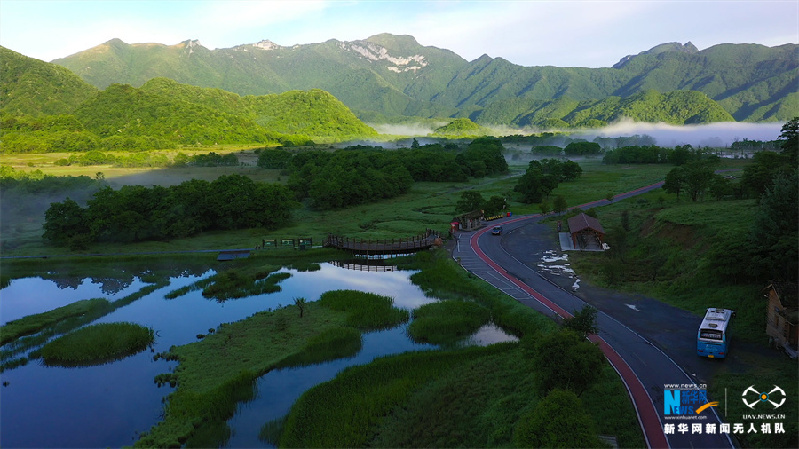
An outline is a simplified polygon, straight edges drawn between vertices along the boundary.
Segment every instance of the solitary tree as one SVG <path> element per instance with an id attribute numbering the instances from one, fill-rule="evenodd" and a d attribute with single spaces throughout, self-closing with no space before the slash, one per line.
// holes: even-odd
<path id="1" fill-rule="evenodd" d="M 555 213 L 559 213 L 565 211 L 567 208 L 567 204 L 565 198 L 561 195 L 557 195 L 554 200 L 553 206 L 553 210 Z"/>
<path id="2" fill-rule="evenodd" d="M 787 155 L 794 168 L 797 164 L 797 154 L 799 151 L 799 116 L 798 116 L 785 123 L 781 130 L 780 141 L 781 139 L 782 154 Z"/>
<path id="3" fill-rule="evenodd" d="M 299 314 L 300 318 L 302 318 L 307 304 L 306 303 L 306 299 L 302 297 L 297 297 L 299 298 L 294 298 L 295 305 L 297 306 L 299 310 Z"/>
<path id="4" fill-rule="evenodd" d="M 474 211 L 472 210 L 482 209 L 485 201 L 482 195 L 476 191 L 470 190 L 462 193 L 461 198 L 456 204 L 456 212 L 460 213 Z"/>
<path id="5" fill-rule="evenodd" d="M 576 331 L 585 337 L 585 336 L 599 332 L 596 323 L 597 309 L 590 305 L 586 305 L 582 308 L 574 313 L 573 317 L 569 318 L 564 321 L 564 327 Z"/>

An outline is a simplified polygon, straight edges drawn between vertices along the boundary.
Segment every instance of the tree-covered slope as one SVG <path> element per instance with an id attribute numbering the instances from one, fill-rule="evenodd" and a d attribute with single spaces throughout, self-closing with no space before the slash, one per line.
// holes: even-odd
<path id="1" fill-rule="evenodd" d="M 153 78 L 138 89 L 128 84 L 112 84 L 99 92 L 63 68 L 39 61 L 17 71 L 16 79 L 21 79 L 40 94 L 27 96 L 25 113 L 18 107 L 3 110 L 0 119 L 1 152 L 14 153 L 107 150 L 142 150 L 194 145 L 239 144 L 303 144 L 311 140 L 333 141 L 348 140 L 376 135 L 376 131 L 363 123 L 342 103 L 330 94 L 321 90 L 284 92 L 280 94 L 244 97 L 218 89 L 187 85 L 165 78 Z M 71 80 L 87 86 L 92 95 L 77 105 L 61 101 L 56 103 L 46 93 L 52 93 L 54 73 L 66 72 Z M 3 91 L 18 92 L 4 78 Z M 62 114 L 42 114 L 54 109 Z M 48 70 L 48 66 L 56 67 L 55 72 Z"/>
<path id="2" fill-rule="evenodd" d="M 131 87 L 130 85 L 112 84 L 93 99 L 83 104 L 74 112 L 78 119 L 90 130 L 102 138 L 115 136 L 134 137 L 151 137 L 166 140 L 176 144 L 187 145 L 201 144 L 208 145 L 227 143 L 264 142 L 269 140 L 266 130 L 260 127 L 253 121 L 242 117 L 221 112 L 209 107 L 188 102 L 184 100 Z"/>
<path id="3" fill-rule="evenodd" d="M 63 67 L 30 58 L 0 46 L 0 113 L 14 115 L 23 114 L 37 116 L 69 113 L 84 101 L 96 95 L 97 89 Z"/>
<path id="4" fill-rule="evenodd" d="M 102 88 L 112 83 L 128 83 L 138 87 L 155 76 L 164 76 L 186 84 L 218 88 L 244 95 L 259 95 L 295 90 L 321 89 L 329 92 L 364 118 L 379 120 L 400 116 L 435 117 L 472 117 L 484 113 L 493 120 L 499 118 L 496 104 L 514 104 L 514 100 L 523 98 L 522 106 L 565 98 L 580 101 L 593 101 L 611 97 L 627 98 L 642 92 L 698 91 L 715 100 L 737 120 L 766 121 L 786 120 L 798 114 L 796 94 L 799 65 L 799 45 L 793 44 L 771 47 L 755 44 L 721 44 L 699 51 L 691 44 L 663 44 L 633 56 L 627 56 L 612 68 L 521 67 L 506 60 L 485 55 L 473 61 L 467 61 L 450 51 L 418 44 L 413 37 L 382 34 L 363 40 L 345 42 L 333 40 L 322 43 L 283 47 L 267 41 L 210 51 L 193 40 L 170 46 L 155 44 L 125 44 L 117 39 L 54 62 L 69 68 L 94 85 Z"/>
<path id="5" fill-rule="evenodd" d="M 713 122 L 734 121 L 733 117 L 718 104 L 703 93 L 694 91 L 677 91 L 662 93 L 651 90 L 624 98 L 612 96 L 601 99 L 579 101 L 565 96 L 554 100 L 539 101 L 525 97 L 496 102 L 471 115 L 474 121 L 486 124 L 508 123 L 515 126 L 533 126 L 542 128 L 589 127 L 603 126 L 622 119 L 644 122 L 661 122 L 677 124 L 691 124 Z"/>

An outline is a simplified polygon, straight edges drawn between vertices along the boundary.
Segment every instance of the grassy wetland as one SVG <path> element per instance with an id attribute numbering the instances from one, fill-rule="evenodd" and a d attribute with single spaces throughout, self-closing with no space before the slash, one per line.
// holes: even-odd
<path id="1" fill-rule="evenodd" d="M 559 332 L 556 324 L 465 272 L 444 250 L 438 250 L 395 261 L 400 269 L 415 270 L 410 280 L 439 301 L 408 312 L 392 306 L 392 298 L 347 290 L 331 291 L 316 299 L 299 297 L 277 309 L 260 311 L 245 319 L 215 326 L 197 335 L 198 342 L 176 346 L 155 355 L 178 364 L 171 372 L 158 374 L 155 381 L 175 387 L 164 403 L 162 421 L 140 435 L 137 446 L 216 446 L 226 441 L 232 432 L 227 423 L 239 402 L 253 398 L 256 378 L 272 370 L 319 363 L 335 358 L 350 357 L 360 350 L 364 333 L 410 321 L 407 331 L 414 341 L 440 344 L 442 349 L 381 358 L 365 366 L 349 368 L 331 382 L 322 384 L 303 395 L 285 419 L 264 424 L 264 440 L 283 446 L 506 446 L 518 444 L 539 404 L 549 404 L 547 392 L 540 387 L 546 374 L 536 362 L 537 341 Z M 506 174 L 443 183 L 415 182 L 408 191 L 390 199 L 338 209 L 318 210 L 303 204 L 293 211 L 291 222 L 278 230 L 244 229 L 205 232 L 190 238 L 130 243 L 101 242 L 79 251 L 53 247 L 41 240 L 41 223 L 27 222 L 3 237 L 3 255 L 58 256 L 45 259 L 2 260 L 3 284 L 26 276 L 136 277 L 154 282 L 149 289 L 112 302 L 98 299 L 7 323 L 0 331 L 9 349 L 38 334 L 48 337 L 3 358 L 9 369 L 22 361 L 21 354 L 87 323 L 168 284 L 157 281 L 172 274 L 216 272 L 181 287 L 164 291 L 164 298 L 177 301 L 194 290 L 219 303 L 277 291 L 290 274 L 280 271 L 283 266 L 303 271 L 319 270 L 319 263 L 347 257 L 344 253 L 316 248 L 305 251 L 279 248 L 254 251 L 250 258 L 217 264 L 215 252 L 184 254 L 180 251 L 256 247 L 263 239 L 312 238 L 317 246 L 328 232 L 364 239 L 409 237 L 431 226 L 445 234 L 463 192 L 476 191 L 485 197 L 504 196 L 514 214 L 539 213 L 540 205 L 517 202 L 513 190 L 526 166 L 512 164 Z M 743 334 L 754 343 L 762 333 L 762 315 L 751 299 L 758 286 L 718 281 L 718 273 L 705 270 L 730 239 L 742 236 L 751 217 L 753 199 L 691 202 L 660 190 L 598 209 L 599 217 L 612 229 L 611 246 L 624 254 L 580 255 L 570 259 L 579 274 L 596 285 L 643 293 L 698 313 L 711 302 L 723 299 L 725 306 L 738 309 Z M 575 392 L 595 433 L 615 436 L 621 448 L 645 445 L 631 403 L 615 371 L 604 361 L 591 369 L 595 376 L 587 387 Z M 577 181 L 560 183 L 549 197 L 562 196 L 570 207 L 661 181 L 673 167 L 663 164 L 604 165 L 597 159 L 580 160 L 584 175 Z M 484 348 L 460 347 L 455 344 L 488 321 L 519 338 L 521 343 L 503 343 Z M 242 166 L 223 168 L 227 171 L 285 185 L 289 179 L 281 171 Z M 170 173 L 203 176 L 199 168 L 153 170 L 155 183 L 166 183 Z M 110 183 L 140 182 L 130 173 L 105 173 Z M 727 373 L 718 383 L 737 387 L 748 373 Z M 31 168 L 20 155 L 19 169 L 49 168 L 50 160 L 36 160 Z M 739 169 L 748 165 L 746 161 L 723 161 L 720 168 Z M 700 301 L 691 293 L 695 288 L 703 293 Z M 112 254 L 98 259 L 81 255 Z M 169 256 L 141 254 L 164 251 Z M 652 235 L 667 237 L 653 242 Z"/>

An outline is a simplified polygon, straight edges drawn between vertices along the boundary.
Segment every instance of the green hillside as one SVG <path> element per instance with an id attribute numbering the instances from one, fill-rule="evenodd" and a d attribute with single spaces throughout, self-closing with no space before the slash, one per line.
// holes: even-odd
<path id="1" fill-rule="evenodd" d="M 715 101 L 737 121 L 785 121 L 798 114 L 799 45 L 789 44 L 773 47 L 756 44 L 721 44 L 699 51 L 691 44 L 667 43 L 622 59 L 612 67 L 600 68 L 521 67 L 503 59 L 484 56 L 469 62 L 450 51 L 418 44 L 413 37 L 383 34 L 351 42 L 336 41 L 283 47 L 267 41 L 211 51 L 193 40 L 170 46 L 159 44 L 126 44 L 117 39 L 54 62 L 70 69 L 100 89 L 117 82 L 140 86 L 154 77 L 166 77 L 185 84 L 218 88 L 244 95 L 262 95 L 287 91 L 319 89 L 328 91 L 364 119 L 399 122 L 403 116 L 428 117 L 467 117 L 483 123 L 557 122 L 560 118 L 545 115 L 545 109 L 552 101 L 564 98 L 579 102 L 603 100 L 608 97 L 628 98 L 643 92 L 698 91 Z M 709 110 L 696 118 L 708 119 L 719 114 Z M 497 112 L 507 105 L 515 109 L 515 114 Z"/>
<path id="2" fill-rule="evenodd" d="M 97 89 L 63 67 L 30 58 L 0 46 L 0 114 L 20 115 L 24 114 L 33 116 L 69 113 L 84 101 L 96 95 Z"/>
<path id="3" fill-rule="evenodd" d="M 159 77 L 148 81 L 139 89 L 143 92 L 150 93 L 204 107 L 219 113 L 245 118 L 271 131 L 287 134 L 299 134 L 309 136 L 343 139 L 376 135 L 376 131 L 364 124 L 340 101 L 327 92 L 317 89 L 309 91 L 290 91 L 279 94 L 241 97 L 237 94 L 214 88 L 205 88 L 182 84 L 166 78 Z"/>
<path id="4" fill-rule="evenodd" d="M 143 89 L 137 89 L 127 85 L 113 84 L 100 93 L 94 98 L 82 104 L 75 112 L 78 119 L 90 130 L 102 138 L 117 136 L 124 137 L 149 137 L 163 140 L 175 145 L 210 145 L 232 143 L 240 143 L 269 142 L 271 137 L 265 129 L 255 124 L 252 120 L 239 116 L 223 113 L 209 107 L 188 102 L 171 96 L 151 93 Z"/>
<path id="5" fill-rule="evenodd" d="M 304 144 L 314 139 L 331 142 L 373 136 L 378 133 L 358 119 L 345 105 L 328 93 L 320 90 L 287 92 L 261 96 L 242 96 L 219 89 L 198 87 L 179 83 L 165 78 L 153 78 L 138 89 L 127 84 L 112 84 L 102 91 L 98 91 L 62 67 L 28 58 L 6 50 L 3 54 L 3 68 L 9 75 L 0 79 L 0 92 L 5 93 L 0 121 L 1 152 L 8 153 L 53 152 L 82 152 L 96 150 L 144 150 L 185 146 L 228 144 Z"/>

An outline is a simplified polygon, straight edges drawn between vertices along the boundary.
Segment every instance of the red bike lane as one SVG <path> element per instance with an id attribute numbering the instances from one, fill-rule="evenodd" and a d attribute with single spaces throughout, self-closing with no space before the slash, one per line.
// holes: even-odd
<path id="1" fill-rule="evenodd" d="M 669 444 L 663 431 L 662 425 L 651 398 L 639 378 L 619 354 L 603 339 L 597 335 L 590 335 L 589 340 L 597 344 L 623 381 L 634 404 L 639 421 L 649 448 L 668 448 Z M 479 237 L 488 232 L 490 228 L 486 228 L 474 233 L 470 239 L 470 246 L 477 256 L 501 276 L 529 294 L 539 302 L 562 318 L 571 318 L 572 314 L 509 273 L 485 254 L 479 246 L 478 241 Z M 657 183 L 618 195 L 614 198 L 624 197 L 659 187 L 663 183 Z M 508 220 L 503 220 L 503 224 L 516 222 L 542 216 L 539 213 Z M 601 200 L 574 207 L 580 208 L 593 206 L 603 202 L 610 203 L 606 200 Z"/>

